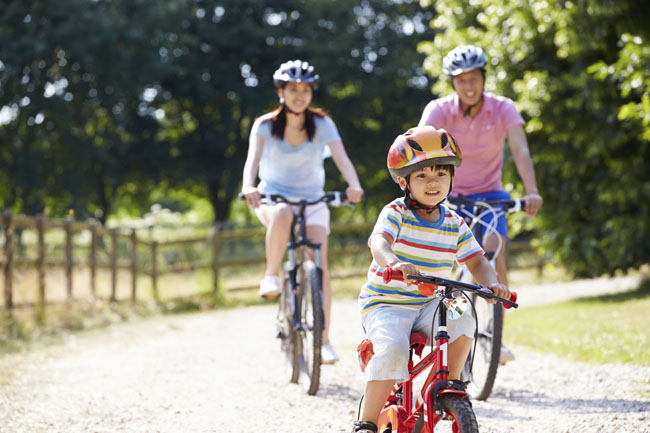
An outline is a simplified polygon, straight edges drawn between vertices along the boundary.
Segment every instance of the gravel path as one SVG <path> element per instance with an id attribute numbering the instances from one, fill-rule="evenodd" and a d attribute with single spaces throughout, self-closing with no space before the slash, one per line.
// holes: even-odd
<path id="1" fill-rule="evenodd" d="M 344 301 L 335 303 L 333 339 L 343 359 L 336 366 L 324 366 L 318 395 L 309 398 L 300 386 L 287 383 L 286 369 L 272 325 L 275 312 L 274 306 L 160 317 L 68 336 L 63 344 L 37 350 L 0 357 L 0 432 L 98 432 L 217 432 L 221 433 L 282 432 L 348 432 L 356 414 L 363 383 L 354 348 L 362 338 L 356 302 Z M 494 393 L 487 402 L 473 402 L 482 432 L 582 432 L 650 433 L 650 367 L 627 365 L 597 366 L 569 361 L 515 347 L 517 359 L 500 369 Z M 556 301 L 571 296 L 626 290 L 639 282 L 634 277 L 583 283 L 557 284 L 520 289 L 519 299 L 522 305 Z"/>

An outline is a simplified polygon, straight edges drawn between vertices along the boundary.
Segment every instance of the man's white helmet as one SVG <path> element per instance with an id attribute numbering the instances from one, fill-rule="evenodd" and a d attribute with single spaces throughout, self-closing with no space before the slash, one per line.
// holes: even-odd
<path id="1" fill-rule="evenodd" d="M 454 77 L 473 69 L 484 68 L 487 63 L 487 59 L 484 52 L 481 48 L 471 45 L 463 45 L 455 48 L 446 55 L 443 60 L 443 73 L 450 77 Z"/>

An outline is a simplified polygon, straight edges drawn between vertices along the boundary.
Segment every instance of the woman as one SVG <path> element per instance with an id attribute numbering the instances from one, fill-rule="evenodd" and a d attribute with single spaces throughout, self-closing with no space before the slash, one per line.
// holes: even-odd
<path id="1" fill-rule="evenodd" d="M 261 194 L 279 194 L 292 199 L 314 199 L 322 197 L 325 179 L 323 159 L 328 148 L 336 165 L 348 184 L 346 191 L 349 202 L 357 202 L 361 200 L 363 193 L 356 171 L 346 152 L 335 124 L 323 111 L 310 106 L 319 77 L 309 63 L 301 60 L 285 62 L 275 71 L 273 78 L 280 104 L 277 109 L 258 118 L 251 129 L 247 159 L 244 167 L 242 191 L 249 206 L 254 208 L 259 219 L 267 227 L 266 242 L 266 254 L 267 266 L 264 279 L 260 283 L 259 295 L 266 298 L 275 298 L 279 295 L 281 282 L 279 276 L 280 268 L 289 237 L 293 215 L 292 208 L 285 204 L 266 205 L 260 204 Z M 323 294 L 325 323 L 323 335 L 322 363 L 334 363 L 340 359 L 329 341 L 331 302 L 331 290 L 327 258 L 327 242 L 329 231 L 329 209 L 325 203 L 307 208 L 306 222 L 308 239 L 322 245 Z M 259 186 L 255 186 L 258 174 L 260 179 Z"/>

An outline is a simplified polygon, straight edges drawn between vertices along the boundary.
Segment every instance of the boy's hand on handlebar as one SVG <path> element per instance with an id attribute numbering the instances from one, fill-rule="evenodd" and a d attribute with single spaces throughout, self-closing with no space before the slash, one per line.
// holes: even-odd
<path id="1" fill-rule="evenodd" d="M 418 270 L 416 266 L 411 263 L 405 262 L 397 262 L 389 266 L 393 269 L 400 271 L 404 276 L 404 282 L 408 285 L 415 284 L 417 280 L 406 279 L 406 275 L 420 275 L 420 271 Z"/>
<path id="2" fill-rule="evenodd" d="M 346 201 L 354 203 L 357 203 L 361 201 L 363 197 L 364 193 L 363 189 L 359 188 L 347 187 L 345 192 L 346 192 L 347 197 Z"/>
<path id="3" fill-rule="evenodd" d="M 495 295 L 505 299 L 508 300 L 510 299 L 511 293 L 507 286 L 504 285 L 499 283 L 495 283 L 487 286 L 494 294 Z M 489 303 L 496 303 L 497 301 L 493 299 L 492 299 L 485 300 Z"/>
<path id="4" fill-rule="evenodd" d="M 243 194 L 248 206 L 252 208 L 256 208 L 260 206 L 261 195 L 256 187 L 251 186 L 247 186 L 242 188 L 242 194 Z"/>
<path id="5" fill-rule="evenodd" d="M 525 204 L 525 209 L 526 214 L 530 217 L 534 217 L 542 206 L 543 202 L 543 198 L 537 192 L 532 194 L 528 194 L 523 197 Z"/>

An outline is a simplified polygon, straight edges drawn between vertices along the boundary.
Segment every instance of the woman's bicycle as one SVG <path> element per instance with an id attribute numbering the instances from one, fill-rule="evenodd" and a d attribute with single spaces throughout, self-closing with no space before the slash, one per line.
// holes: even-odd
<path id="1" fill-rule="evenodd" d="M 308 206 L 325 203 L 331 206 L 352 205 L 344 202 L 347 197 L 345 192 L 329 192 L 315 200 L 292 200 L 278 194 L 262 195 L 262 203 L 266 204 L 285 203 L 295 207 L 288 247 L 288 259 L 284 265 L 283 285 L 279 298 L 276 320 L 281 347 L 289 362 L 290 378 L 291 383 L 302 383 L 310 396 L 316 394 L 319 386 L 321 362 L 321 348 L 324 320 L 322 286 L 321 245 L 310 241 L 307 237 L 305 213 Z"/>
<path id="2" fill-rule="evenodd" d="M 488 398 L 494 385 L 501 354 L 504 315 L 502 306 L 498 303 L 490 304 L 480 299 L 476 295 L 472 295 L 478 322 L 477 333 L 474 347 L 469 356 L 463 372 L 463 378 L 468 384 L 467 388 L 473 399 L 484 400 Z M 498 218 L 506 213 L 521 211 L 525 207 L 522 199 L 500 200 L 474 200 L 459 196 L 447 198 L 451 208 L 455 209 L 458 214 L 464 218 L 480 245 L 482 245 L 486 236 L 497 233 L 496 226 Z M 458 273 L 455 278 L 460 281 L 468 283 L 474 282 L 472 275 L 465 266 L 458 266 Z M 486 256 L 495 270 L 495 261 L 496 257 L 504 246 L 499 236 L 495 251 L 486 252 Z M 492 218 L 489 223 L 484 220 L 489 214 Z"/>
<path id="3" fill-rule="evenodd" d="M 468 306 L 473 306 L 472 297 L 495 300 L 511 307 L 519 307 L 515 302 L 498 297 L 488 287 L 455 281 L 429 275 L 407 275 L 406 278 L 417 281 L 419 291 L 426 296 L 434 296 L 441 301 L 434 317 L 438 322 L 438 331 L 435 337 L 435 346 L 429 346 L 425 335 L 418 332 L 411 333 L 408 369 L 409 379 L 395 385 L 379 417 L 378 426 L 378 433 L 433 433 L 435 428 L 440 424 L 441 431 L 450 431 L 454 433 L 478 433 L 478 424 L 463 383 L 448 378 L 449 372 L 447 361 L 449 336 L 446 331 L 447 320 L 455 320 L 465 313 Z M 369 340 L 364 340 L 357 348 L 362 371 L 372 356 L 372 345 Z M 404 279 L 403 273 L 386 266 L 382 273 L 385 282 Z M 414 395 L 414 380 L 428 369 L 428 374 L 417 394 Z M 423 354 L 426 347 L 430 347 L 429 353 Z M 415 364 L 414 355 L 420 359 Z"/>

